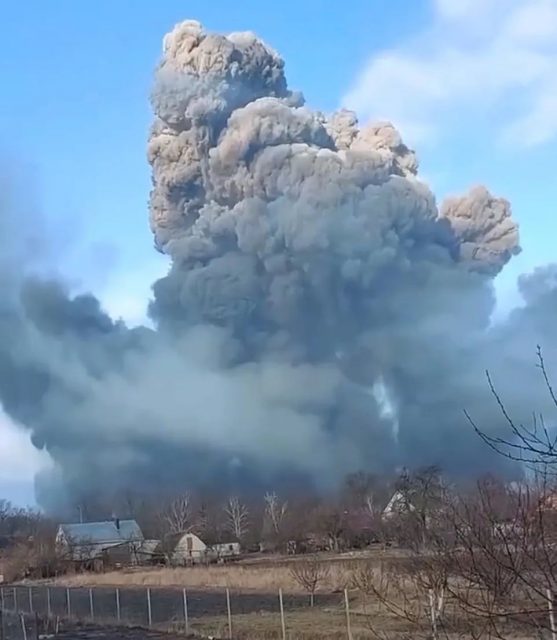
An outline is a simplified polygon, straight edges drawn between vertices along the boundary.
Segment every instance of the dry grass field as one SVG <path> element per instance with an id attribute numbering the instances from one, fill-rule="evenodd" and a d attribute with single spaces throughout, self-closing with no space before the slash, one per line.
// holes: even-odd
<path id="1" fill-rule="evenodd" d="M 308 562 L 323 565 L 327 569 L 317 586 L 315 606 L 310 606 L 307 592 L 296 578 L 293 568 L 309 561 L 307 557 L 275 557 L 255 558 L 234 564 L 175 568 L 137 568 L 98 574 L 67 575 L 50 583 L 52 597 L 60 595 L 60 608 L 64 608 L 65 587 L 71 587 L 75 610 L 81 598 L 86 618 L 89 588 L 94 589 L 96 606 L 102 609 L 105 598 L 108 611 L 113 604 L 115 588 L 120 588 L 130 622 L 145 618 L 145 587 L 152 588 L 154 623 L 167 631 L 184 633 L 184 618 L 181 607 L 182 587 L 187 589 L 190 614 L 189 631 L 201 638 L 229 638 L 225 591 L 230 590 L 233 632 L 231 637 L 236 640 L 282 640 L 282 633 L 278 591 L 283 590 L 286 636 L 290 640 L 338 640 L 350 637 L 354 640 L 410 640 L 424 640 L 434 637 L 449 640 L 493 639 L 526 640 L 548 636 L 547 612 L 541 611 L 537 630 L 532 625 L 532 621 L 495 614 L 494 620 L 499 635 L 491 633 L 485 618 L 465 612 L 456 594 L 446 593 L 446 601 L 438 635 L 432 637 L 428 593 L 431 589 L 420 586 L 409 571 L 411 566 L 406 554 L 393 550 L 385 552 L 373 551 L 368 554 L 335 556 L 324 554 Z M 371 589 L 366 589 L 365 578 L 372 578 L 380 585 L 384 570 L 390 581 L 382 586 L 384 599 Z M 348 634 L 344 594 L 348 594 L 351 635 Z M 522 610 L 529 609 L 526 601 Z"/>
<path id="2" fill-rule="evenodd" d="M 303 591 L 292 575 L 289 568 L 285 566 L 272 567 L 234 566 L 212 566 L 208 567 L 170 568 L 115 571 L 101 574 L 80 574 L 65 576 L 56 580 L 54 584 L 72 587 L 147 587 L 173 587 L 211 590 L 228 588 L 241 591 L 276 592 L 281 589 L 289 593 L 299 593 Z M 343 565 L 334 565 L 320 587 L 320 591 L 331 592 L 341 590 L 345 587 L 349 578 L 348 570 Z"/>
<path id="3" fill-rule="evenodd" d="M 309 609 L 293 612 L 286 617 L 286 637 L 290 640 L 348 640 L 345 612 L 340 608 L 337 610 Z M 431 633 L 426 624 L 419 628 L 406 624 L 385 613 L 371 610 L 367 615 L 351 615 L 351 640 L 431 640 Z M 238 640 L 282 640 L 282 632 L 279 615 L 267 613 L 236 616 L 233 621 L 233 639 Z M 199 637 L 228 638 L 227 618 L 223 617 L 206 618 L 192 625 L 192 631 Z M 442 629 L 439 636 L 444 640 L 489 640 L 502 640 L 501 636 L 477 635 L 477 631 L 471 634 L 461 629 Z M 509 628 L 504 633 L 505 640 L 539 640 L 539 635 Z"/>
<path id="4" fill-rule="evenodd" d="M 92 573 L 65 575 L 54 581 L 57 585 L 73 587 L 173 587 L 203 589 L 234 589 L 243 591 L 276 592 L 280 589 L 287 593 L 300 593 L 304 591 L 291 573 L 293 564 L 307 561 L 306 556 L 286 557 L 277 556 L 252 559 L 232 564 L 188 567 L 180 568 L 135 568 L 96 574 Z M 341 556 L 323 554 L 319 559 L 328 567 L 328 574 L 319 586 L 318 591 L 328 593 L 342 591 L 348 584 L 352 570 L 363 559 L 379 563 L 383 561 L 393 562 L 404 558 L 402 552 L 392 551 L 385 553 L 378 550 L 362 555 L 349 554 Z"/>

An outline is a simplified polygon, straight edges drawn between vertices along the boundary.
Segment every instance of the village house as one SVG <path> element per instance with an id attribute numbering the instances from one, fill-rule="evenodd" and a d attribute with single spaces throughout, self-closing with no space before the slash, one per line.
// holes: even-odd
<path id="1" fill-rule="evenodd" d="M 231 542 L 208 545 L 204 542 L 196 535 L 190 532 L 182 532 L 168 535 L 161 543 L 160 549 L 169 564 L 176 566 L 182 566 L 193 564 L 223 561 L 240 555 L 241 550 L 239 542 Z"/>
<path id="2" fill-rule="evenodd" d="M 400 490 L 396 490 L 383 510 L 381 515 L 382 519 L 388 519 L 410 513 L 415 511 L 415 507 L 411 502 L 407 492 Z"/>
<path id="3" fill-rule="evenodd" d="M 73 524 L 61 524 L 56 535 L 56 544 L 58 552 L 69 560 L 78 568 L 97 570 L 110 566 L 127 565 L 135 565 L 144 562 L 145 550 L 154 549 L 155 544 L 148 545 L 151 541 L 146 541 L 140 528 L 135 520 L 122 520 L 115 518 L 108 521 Z"/>

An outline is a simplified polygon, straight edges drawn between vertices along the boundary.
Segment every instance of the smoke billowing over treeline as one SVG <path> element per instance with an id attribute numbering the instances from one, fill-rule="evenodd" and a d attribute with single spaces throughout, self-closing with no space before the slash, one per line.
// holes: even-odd
<path id="1" fill-rule="evenodd" d="M 304 106 L 303 94 L 289 90 L 281 57 L 251 33 L 207 34 L 197 22 L 184 22 L 166 36 L 152 95 L 154 119 L 147 147 L 154 181 L 150 199 L 150 221 L 157 248 L 171 258 L 169 274 L 154 284 L 150 312 L 155 328 L 130 328 L 109 318 L 93 295 L 71 296 L 63 283 L 33 276 L 30 267 L 29 231 L 34 226 L 8 201 L 2 202 L 2 299 L 0 323 L 0 397 L 6 413 L 31 431 L 34 445 L 46 448 L 57 465 L 55 476 L 39 479 L 39 498 L 45 505 L 86 492 L 145 487 L 263 488 L 304 481 L 326 489 L 352 470 L 387 472 L 398 466 L 438 464 L 458 475 L 475 474 L 502 464 L 478 439 L 463 417 L 465 407 L 490 434 L 506 427 L 482 376 L 487 366 L 519 420 L 547 406 L 535 369 L 535 344 L 544 345 L 550 370 L 557 300 L 555 265 L 521 278 L 520 286 L 525 302 L 503 325 L 489 326 L 495 302 L 492 280 L 519 249 L 518 231 L 508 203 L 481 186 L 437 206 L 434 195 L 419 178 L 417 157 L 388 122 L 359 126 L 355 115 L 345 110 L 327 117 Z"/>

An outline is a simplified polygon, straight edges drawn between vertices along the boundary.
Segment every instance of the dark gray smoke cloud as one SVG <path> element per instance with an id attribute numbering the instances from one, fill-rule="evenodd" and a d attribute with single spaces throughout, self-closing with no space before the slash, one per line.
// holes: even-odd
<path id="1" fill-rule="evenodd" d="M 6 412 L 32 431 L 34 444 L 49 450 L 68 493 L 145 486 L 265 486 L 304 479 L 325 487 L 334 485 L 343 474 L 360 469 L 385 471 L 397 465 L 440 464 L 459 475 L 493 470 L 494 458 L 466 424 L 461 410 L 466 407 L 490 433 L 504 427 L 481 374 L 488 365 L 521 418 L 548 405 L 532 375 L 536 343 L 551 345 L 554 337 L 555 270 L 534 274 L 522 282 L 526 305 L 501 326 L 489 327 L 494 301 L 492 279 L 519 249 L 518 234 L 508 202 L 479 187 L 438 207 L 431 191 L 418 178 L 418 160 L 391 124 L 382 122 L 360 128 L 355 115 L 345 110 L 327 117 L 304 106 L 303 96 L 289 90 L 280 56 L 252 34 L 208 35 L 197 22 L 184 22 L 166 36 L 152 98 L 155 115 L 147 150 L 154 177 L 149 216 L 157 247 L 172 259 L 168 275 L 155 283 L 151 314 L 157 329 L 130 329 L 107 316 L 92 295 L 71 296 L 60 283 L 13 275 L 14 269 L 2 267 L 7 290 L 0 337 L 0 395 Z M 2 246 L 13 241 L 3 228 Z M 2 217 L 9 221 L 10 208 L 2 207 Z"/>

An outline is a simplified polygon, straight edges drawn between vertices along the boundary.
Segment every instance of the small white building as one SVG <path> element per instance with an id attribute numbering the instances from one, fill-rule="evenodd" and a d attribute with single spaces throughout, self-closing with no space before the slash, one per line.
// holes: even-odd
<path id="1" fill-rule="evenodd" d="M 196 535 L 190 532 L 185 532 L 170 535 L 163 543 L 164 550 L 170 564 L 181 566 L 191 564 L 216 561 L 240 555 L 241 550 L 238 542 L 221 543 L 212 545 L 207 545 Z"/>

